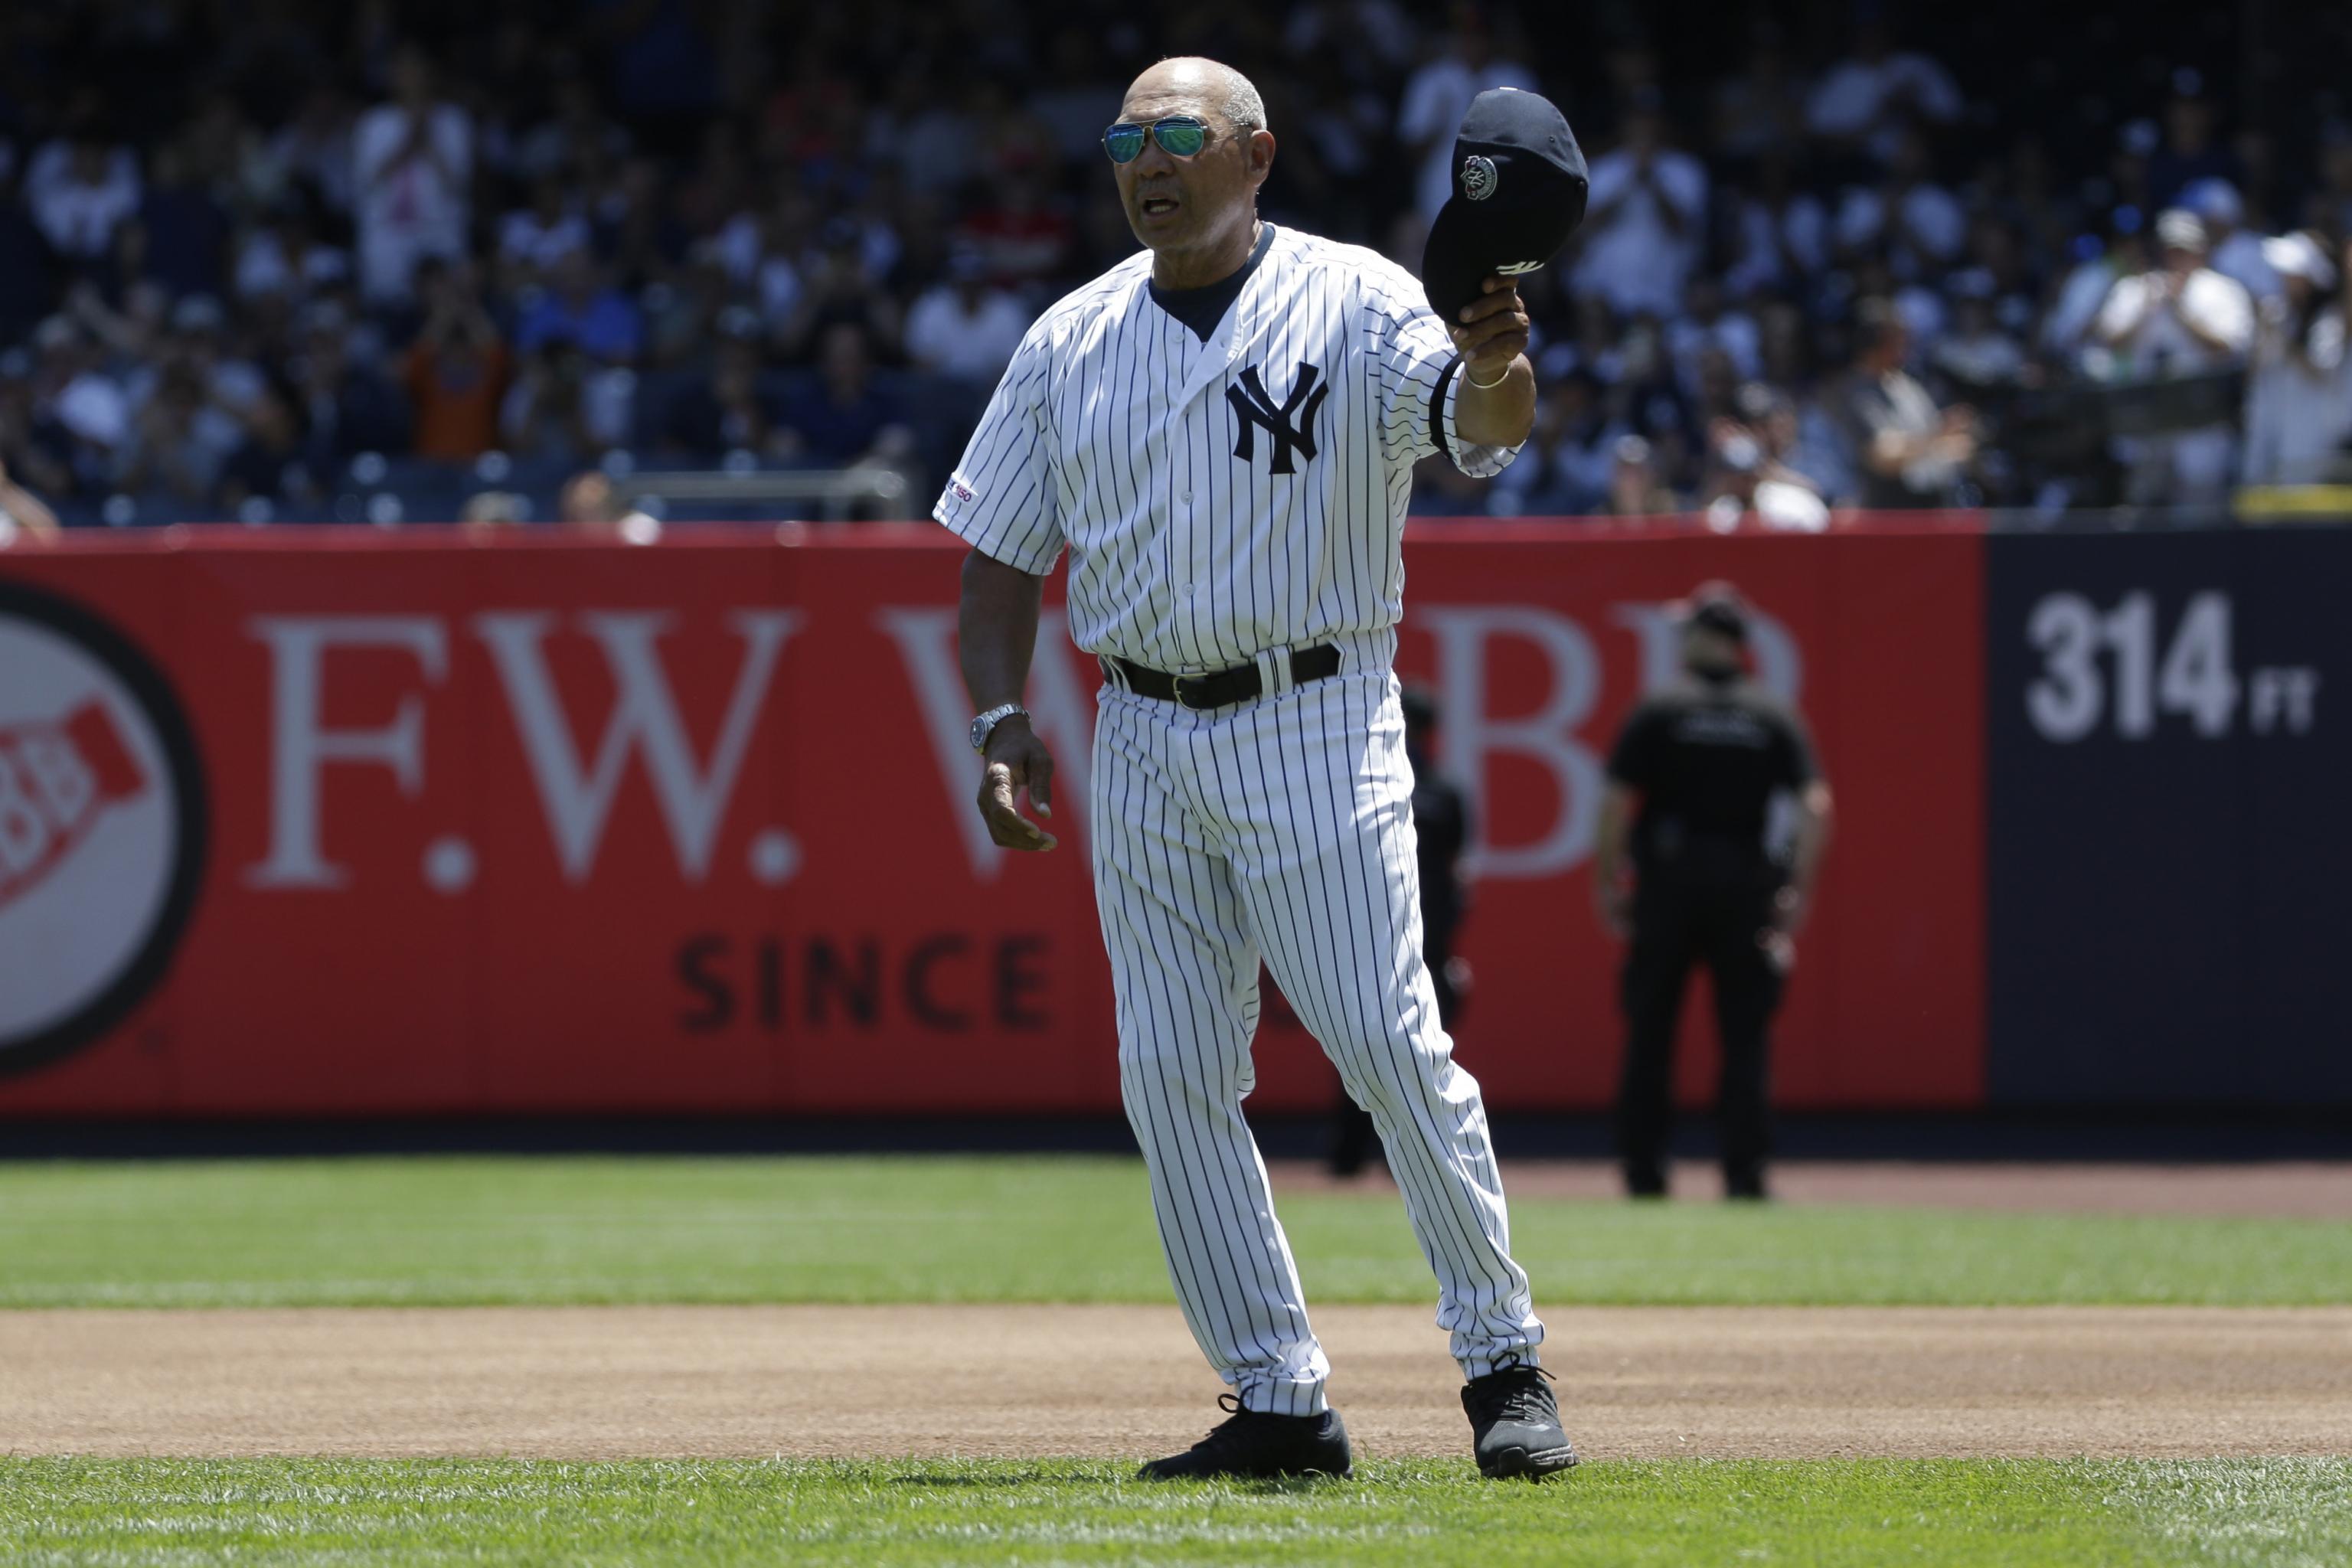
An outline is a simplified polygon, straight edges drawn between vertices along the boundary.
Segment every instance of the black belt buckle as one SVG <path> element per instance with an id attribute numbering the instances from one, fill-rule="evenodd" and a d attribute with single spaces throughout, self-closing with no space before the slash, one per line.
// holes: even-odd
<path id="1" fill-rule="evenodd" d="M 1171 677 L 1171 697 L 1180 707 L 1189 710 L 1201 710 L 1206 704 L 1195 702 L 1188 693 L 1188 682 L 1197 687 L 1204 685 L 1208 678 L 1191 676 L 1179 675 Z"/>

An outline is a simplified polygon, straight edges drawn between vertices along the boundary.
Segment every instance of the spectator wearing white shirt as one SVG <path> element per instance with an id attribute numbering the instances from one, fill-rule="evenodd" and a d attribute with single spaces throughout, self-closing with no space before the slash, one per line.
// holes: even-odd
<path id="1" fill-rule="evenodd" d="M 2253 336 L 2252 303 L 2243 286 L 2209 268 L 2204 224 L 2192 213 L 2177 207 L 2160 215 L 2157 226 L 2160 263 L 2157 269 L 2116 279 L 2094 325 L 2094 337 L 2115 353 L 2126 379 L 2147 381 L 2226 370 L 2242 361 Z M 2220 500 L 2228 485 L 2235 445 L 2230 424 L 2221 422 L 2166 435 L 2137 437 L 2117 445 L 2130 469 L 2126 493 L 2139 504 L 2207 504 Z"/>
<path id="2" fill-rule="evenodd" d="M 2245 414 L 2246 443 L 2243 479 L 2249 485 L 2312 485 L 2333 480 L 2345 463 L 2347 438 L 2352 438 L 2352 363 L 2347 363 L 2347 306 L 2338 268 L 2315 235 L 2297 233 L 2263 241 L 2266 263 L 2282 282 L 2280 294 L 2260 302 Z"/>
<path id="3" fill-rule="evenodd" d="M 1967 237 L 1967 216 L 1958 198 L 1929 180 L 1927 144 L 1916 131 L 1906 126 L 1895 133 L 1886 178 L 1879 185 L 1849 187 L 1841 202 L 1835 226 L 1838 248 L 1849 253 L 1884 247 L 1897 277 L 1912 280 L 1939 270 L 1959 254 Z"/>
<path id="4" fill-rule="evenodd" d="M 397 304 L 410 300 L 415 266 L 428 256 L 455 260 L 466 254 L 473 157 L 473 126 L 465 109 L 436 100 L 430 63 L 414 46 L 403 47 L 393 67 L 394 100 L 368 110 L 358 121 L 352 140 L 362 292 L 371 302 Z"/>
<path id="5" fill-rule="evenodd" d="M 1409 162 L 1419 165 L 1415 205 L 1423 223 L 1430 223 L 1452 194 L 1452 152 L 1463 118 L 1478 93 L 1501 87 L 1537 91 L 1535 78 L 1522 66 L 1498 54 L 1485 19 L 1465 10 L 1457 19 L 1448 49 L 1416 70 L 1404 87 L 1396 130 Z"/>
<path id="6" fill-rule="evenodd" d="M 1622 145 L 1591 163 L 1589 202 L 1574 277 L 1577 289 L 1599 294 L 1621 317 L 1644 313 L 1669 318 L 1680 304 L 1685 281 L 1697 261 L 1704 235 L 1707 177 L 1696 159 L 1664 147 L 1662 102 L 1654 89 L 1644 89 L 1634 97 Z"/>
<path id="7" fill-rule="evenodd" d="M 85 124 L 68 136 L 46 144 L 34 155 L 26 170 L 23 191 L 34 223 L 54 251 L 74 261 L 93 261 L 109 255 L 118 228 L 138 212 L 142 189 L 136 159 L 128 149 L 110 146 L 93 124 Z"/>
<path id="8" fill-rule="evenodd" d="M 907 355 L 918 366 L 963 383 L 992 386 L 1010 362 L 1030 323 L 1031 316 L 1008 292 L 990 286 L 987 258 L 972 247 L 958 247 L 949 258 L 948 279 L 929 290 L 911 307 L 902 337 Z"/>
<path id="9" fill-rule="evenodd" d="M 134 405 L 123 386 L 100 365 L 97 352 L 76 321 L 59 314 L 43 319 L 34 331 L 33 421 L 52 426 L 58 439 L 57 468 L 72 489 L 85 492 L 111 488 L 120 477 L 124 452 L 130 445 Z"/>
<path id="10" fill-rule="evenodd" d="M 1921 53 L 1895 51 L 1885 24 L 1872 19 L 1859 28 L 1854 56 L 1832 67 L 1815 87 L 1807 105 L 1807 126 L 1815 136 L 1833 144 L 1859 148 L 1883 163 L 1893 162 L 1903 126 L 1915 121 L 1946 125 L 1958 119 L 1963 102 L 1955 80 L 1942 66 Z"/>
<path id="11" fill-rule="evenodd" d="M 2212 175 L 2194 181 L 2181 192 L 2180 205 L 2197 214 L 2205 223 L 2209 247 L 2208 265 L 2214 270 L 2241 283 L 2257 303 L 2281 294 L 2283 280 L 2265 258 L 2265 239 L 2245 228 L 2244 206 L 2237 188 L 2227 180 Z"/>
<path id="12" fill-rule="evenodd" d="M 2121 357 L 2126 374 L 2144 380 L 2227 368 L 2243 357 L 2252 335 L 2252 303 L 2243 286 L 2210 268 L 2204 224 L 2193 214 L 2175 207 L 2160 215 L 2157 226 L 2158 266 L 2116 279 L 2094 325 L 2095 336 Z"/>

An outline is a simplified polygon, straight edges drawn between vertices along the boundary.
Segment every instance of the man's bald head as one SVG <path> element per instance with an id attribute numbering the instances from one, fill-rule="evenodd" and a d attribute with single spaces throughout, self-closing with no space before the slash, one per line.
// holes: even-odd
<path id="1" fill-rule="evenodd" d="M 1164 106 L 1178 101 L 1185 108 L 1203 110 L 1232 130 L 1245 132 L 1268 128 L 1262 97 L 1246 76 L 1221 62 L 1199 57 L 1179 57 L 1162 60 L 1142 72 L 1127 91 L 1126 103 L 1131 107 L 1149 103 L 1157 115 L 1183 110 Z"/>

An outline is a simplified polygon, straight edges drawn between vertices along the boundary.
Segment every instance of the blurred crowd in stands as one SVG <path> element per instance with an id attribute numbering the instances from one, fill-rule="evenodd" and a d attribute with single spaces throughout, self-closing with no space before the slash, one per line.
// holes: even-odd
<path id="1" fill-rule="evenodd" d="M 14 527 L 195 520 L 550 518 L 567 477 L 667 469 L 894 469 L 919 516 L 1027 323 L 1045 303 L 1134 249 L 1097 143 L 1135 70 L 1165 52 L 1212 53 L 1257 79 L 1280 146 L 1265 215 L 1416 261 L 1464 108 L 1485 87 L 1538 88 L 1562 103 L 1591 161 L 1590 215 L 1570 253 L 1522 284 L 1538 324 L 1539 427 L 1527 452 L 1491 487 L 1433 469 L 1417 503 L 1426 514 L 1703 514 L 1808 529 L 1835 507 L 2215 503 L 2233 486 L 2329 478 L 2351 420 L 2342 280 L 2352 225 L 2352 118 L 2322 91 L 2262 119 L 2242 94 L 2305 51 L 2346 61 L 2346 18 L 2324 16 L 2267 56 L 2222 6 L 2184 34 L 2155 39 L 2127 8 L 2070 8 L 2050 39 L 1985 20 L 2055 15 L 2015 5 L 1929 20 L 1866 5 L 1415 8 L 1395 0 L 1204 1 L 1181 9 L 872 0 L 853 8 L 693 0 L 394 5 L 388 0 L 60 0 L 0 7 L 0 507 Z"/>

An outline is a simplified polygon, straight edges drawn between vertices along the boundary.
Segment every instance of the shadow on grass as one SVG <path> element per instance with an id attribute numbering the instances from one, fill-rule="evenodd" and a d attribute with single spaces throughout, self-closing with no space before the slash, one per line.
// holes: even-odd
<path id="1" fill-rule="evenodd" d="M 1097 1488 L 1106 1486 L 1133 1486 L 1146 1489 L 1180 1489 L 1189 1490 L 1218 1489 L 1254 1496 L 1303 1495 L 1322 1489 L 1350 1487 L 1355 1482 L 1322 1474 L 1282 1477 L 1146 1481 L 1122 1468 L 1105 1474 L 1074 1474 L 1066 1470 L 1024 1469 L 975 1473 L 967 1471 L 901 1474 L 887 1478 L 887 1486 L 930 1489 L 1007 1489 L 1043 1484 Z"/>

